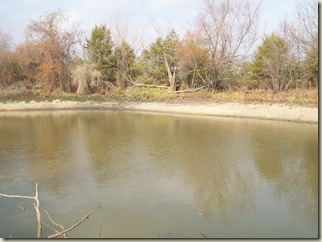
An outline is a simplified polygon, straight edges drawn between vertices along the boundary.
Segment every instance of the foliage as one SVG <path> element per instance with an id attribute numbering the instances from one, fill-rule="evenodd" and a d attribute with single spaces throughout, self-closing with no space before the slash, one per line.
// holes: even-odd
<path id="1" fill-rule="evenodd" d="M 131 100 L 139 101 L 143 101 L 152 100 L 150 101 L 157 100 L 166 100 L 174 97 L 174 94 L 168 89 L 155 88 L 143 87 L 138 87 L 140 88 L 135 87 L 131 87 L 126 90 L 124 94 L 126 98 L 126 99 Z"/>
<path id="2" fill-rule="evenodd" d="M 208 69 L 209 61 L 208 51 L 205 47 L 205 41 L 201 38 L 195 33 L 188 30 L 177 51 L 177 57 L 179 60 L 180 76 L 186 86 L 191 87 L 195 87 L 199 86 L 206 85 L 204 76 L 205 77 Z"/>
<path id="3" fill-rule="evenodd" d="M 0 85 L 5 86 L 18 81 L 22 79 L 22 73 L 19 62 L 16 59 L 13 52 L 10 49 L 10 37 L 8 33 L 4 33 L 0 31 Z"/>
<path id="4" fill-rule="evenodd" d="M 95 64 L 96 69 L 101 73 L 104 80 L 110 81 L 114 81 L 114 72 L 113 70 L 115 66 L 115 59 L 113 53 L 114 44 L 112 40 L 111 33 L 109 29 L 107 29 L 106 25 L 102 23 L 102 25 L 94 27 L 91 33 L 90 39 L 86 39 L 86 43 L 85 48 L 86 48 L 91 61 Z"/>
<path id="5" fill-rule="evenodd" d="M 16 82 L 22 79 L 23 78 L 23 74 L 19 63 L 18 61 L 14 59 L 11 59 L 7 62 L 6 67 L 6 72 L 8 73 L 9 79 L 12 82 Z"/>
<path id="6" fill-rule="evenodd" d="M 115 74 L 116 76 L 116 80 L 119 86 L 124 90 L 127 86 L 128 80 L 135 76 L 136 74 L 135 65 L 134 65 L 136 57 L 134 51 L 131 47 L 127 42 L 123 40 L 116 48 L 114 54 L 116 66 L 116 70 Z"/>
<path id="7" fill-rule="evenodd" d="M 22 90 L 39 89 L 44 90 L 49 94 L 74 92 L 84 95 L 96 93 L 113 95 L 115 89 L 122 96 L 130 86 L 129 82 L 136 86 L 161 85 L 166 86 L 173 91 L 205 87 L 209 92 L 257 89 L 271 89 L 276 92 L 292 88 L 318 87 L 318 5 L 316 0 L 299 0 L 299 4 L 294 12 L 295 20 L 291 22 L 285 20 L 280 23 L 280 28 L 269 35 L 265 35 L 259 47 L 253 52 L 253 46 L 259 35 L 258 27 L 260 23 L 259 14 L 260 5 L 250 0 L 204 0 L 201 10 L 181 39 L 173 28 L 164 36 L 158 31 L 159 36 L 145 49 L 141 52 L 140 38 L 134 34 L 129 36 L 129 26 L 123 25 L 118 21 L 111 22 L 109 28 L 104 24 L 94 26 L 89 37 L 84 39 L 77 25 L 72 27 L 69 16 L 61 11 L 47 13 L 35 20 L 31 20 L 27 28 L 25 41 L 13 48 L 9 34 L 0 31 L 0 87 L 10 90 L 16 88 L 18 92 Z M 135 96 L 154 96 L 142 93 Z"/>
<path id="8" fill-rule="evenodd" d="M 289 55 L 288 46 L 285 40 L 274 32 L 270 35 L 265 35 L 261 45 L 256 49 L 253 62 L 251 62 L 249 66 L 249 70 L 251 74 L 251 78 L 263 83 L 261 83 L 264 87 L 273 89 L 274 91 L 278 91 L 282 90 L 287 89 L 290 84 L 291 77 L 292 73 L 291 71 L 292 69 L 290 60 L 291 56 Z"/>
<path id="9" fill-rule="evenodd" d="M 312 83 L 316 86 L 317 86 L 318 82 L 319 69 L 318 64 L 319 64 L 318 53 L 318 35 L 316 32 L 316 35 L 308 50 L 306 53 L 306 58 L 304 62 L 305 69 L 306 71 L 306 75 L 305 77 Z"/>
<path id="10" fill-rule="evenodd" d="M 175 67 L 178 65 L 178 60 L 176 54 L 177 50 L 180 45 L 179 37 L 176 32 L 172 29 L 165 38 L 159 37 L 152 43 L 150 44 L 149 49 L 143 50 L 140 63 L 141 67 L 141 74 L 147 78 L 152 78 L 154 80 L 153 84 L 168 84 L 168 75 L 165 61 L 165 57 L 169 65 L 171 71 L 173 72 Z"/>
<path id="11" fill-rule="evenodd" d="M 6 86 L 23 79 L 23 75 L 22 70 L 19 63 L 14 57 L 12 54 L 10 54 L 6 55 L 0 56 L 0 84 L 4 86 Z"/>

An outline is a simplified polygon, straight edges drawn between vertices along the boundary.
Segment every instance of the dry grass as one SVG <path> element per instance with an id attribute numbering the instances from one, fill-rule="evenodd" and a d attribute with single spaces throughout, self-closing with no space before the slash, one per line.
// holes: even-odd
<path id="1" fill-rule="evenodd" d="M 129 87 L 123 92 L 124 97 L 128 100 L 137 101 L 163 101 L 175 98 L 176 94 L 171 91 L 168 89 L 155 88 L 139 87 Z"/>
<path id="2" fill-rule="evenodd" d="M 279 103 L 291 105 L 312 106 L 318 106 L 318 90 L 316 89 L 293 89 L 289 90 L 276 93 L 274 93 L 271 91 L 266 91 L 256 90 L 245 93 L 241 100 L 248 103 L 248 102 L 253 103 Z"/>
<path id="3" fill-rule="evenodd" d="M 138 87 L 129 87 L 125 90 L 118 90 L 107 95 L 98 94 L 84 95 L 70 94 L 59 92 L 55 92 L 49 95 L 44 90 L 31 90 L 20 93 L 16 93 L 0 92 L 0 102 L 24 101 L 28 102 L 32 100 L 37 101 L 48 101 L 58 99 L 62 101 L 67 100 L 83 102 L 81 101 L 92 101 L 96 102 L 111 101 L 116 101 L 120 102 L 127 101 L 155 101 L 178 102 L 197 102 L 204 101 L 227 102 L 252 103 L 277 103 L 291 105 L 309 106 L 318 107 L 318 89 L 293 89 L 286 91 L 276 93 L 266 90 L 251 90 L 246 92 L 238 91 L 214 92 L 209 92 L 205 90 L 201 90 L 196 92 L 177 94 L 167 89 Z"/>
<path id="4" fill-rule="evenodd" d="M 181 98 L 184 99 L 193 101 L 194 100 L 206 100 L 220 102 L 229 102 L 252 103 L 276 103 L 292 105 L 311 106 L 318 107 L 318 89 L 291 89 L 291 90 L 274 93 L 268 90 L 252 90 L 245 92 L 240 91 L 236 91 L 216 92 L 210 93 L 204 90 L 196 93 L 189 93 L 181 95 Z"/>

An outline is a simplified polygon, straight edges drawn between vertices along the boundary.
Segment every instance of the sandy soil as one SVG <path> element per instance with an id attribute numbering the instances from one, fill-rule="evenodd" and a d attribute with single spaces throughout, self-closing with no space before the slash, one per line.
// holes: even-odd
<path id="1" fill-rule="evenodd" d="M 0 103 L 0 111 L 40 110 L 66 110 L 89 109 L 125 110 L 138 111 L 157 112 L 183 114 L 205 115 L 216 116 L 236 117 L 290 121 L 312 123 L 318 123 L 318 107 L 289 106 L 278 104 L 253 104 L 231 103 L 217 103 L 213 101 L 204 101 L 188 103 L 184 102 L 167 103 L 165 102 L 140 102 L 136 103 L 132 102 L 126 103 L 107 102 L 103 103 L 64 101 L 55 100 L 51 102 L 36 102 L 32 101 L 28 103 L 22 102 Z"/>

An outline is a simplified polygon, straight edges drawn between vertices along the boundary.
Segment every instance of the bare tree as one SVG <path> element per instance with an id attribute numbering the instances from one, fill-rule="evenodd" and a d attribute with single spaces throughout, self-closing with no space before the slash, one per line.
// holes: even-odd
<path id="1" fill-rule="evenodd" d="M 294 18 L 291 23 L 285 18 L 281 21 L 280 26 L 279 33 L 287 40 L 289 48 L 296 59 L 297 69 L 298 71 L 296 79 L 298 81 L 294 84 L 297 86 L 298 84 L 297 82 L 305 83 L 308 81 L 309 85 L 312 85 L 312 83 L 317 83 L 318 75 L 318 1 L 314 0 L 299 0 L 294 13 Z"/>
<path id="2" fill-rule="evenodd" d="M 133 48 L 135 54 L 139 53 L 144 49 L 144 45 L 145 29 L 143 25 L 143 23 L 141 28 L 139 28 L 130 23 L 127 19 L 123 18 L 118 14 L 114 14 L 108 21 L 108 25 L 111 31 L 113 41 L 117 47 L 119 45 L 123 42 L 125 42 Z"/>
<path id="3" fill-rule="evenodd" d="M 10 49 L 10 38 L 9 34 L 4 32 L 0 31 L 0 84 L 4 84 L 10 82 L 9 78 L 10 79 L 11 79 L 7 69 L 8 69 L 8 64 L 10 61 L 11 54 Z"/>
<path id="4" fill-rule="evenodd" d="M 10 38 L 11 40 L 9 33 L 4 32 L 0 31 L 0 53 L 7 51 L 11 50 L 10 49 Z"/>
<path id="5" fill-rule="evenodd" d="M 302 0 L 298 2 L 295 14 L 296 14 L 296 21 L 289 25 L 292 27 L 290 28 L 292 36 L 295 40 L 298 45 L 298 48 L 303 52 L 308 52 L 311 46 L 316 40 L 318 32 L 318 1 L 314 0 Z"/>
<path id="6" fill-rule="evenodd" d="M 234 65 L 245 60 L 258 37 L 257 29 L 259 22 L 259 12 L 260 4 L 256 4 L 247 0 L 243 1 L 239 0 L 205 0 L 204 2 L 202 11 L 197 18 L 194 24 L 195 26 L 195 32 L 199 35 L 202 40 L 206 42 L 204 47 L 208 49 L 210 57 L 207 74 L 202 78 L 206 79 L 208 89 L 218 89 L 225 88 L 238 74 L 238 68 Z"/>

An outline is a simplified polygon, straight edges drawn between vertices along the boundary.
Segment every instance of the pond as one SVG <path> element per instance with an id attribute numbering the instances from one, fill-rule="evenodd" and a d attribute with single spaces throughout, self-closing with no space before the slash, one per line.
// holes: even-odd
<path id="1" fill-rule="evenodd" d="M 56 223 L 62 223 L 66 229 L 92 210 L 92 216 L 67 235 L 76 238 L 96 238 L 99 233 L 101 238 L 318 238 L 318 125 L 311 124 L 231 118 L 207 117 L 99 110 L 93 111 L 58 111 L 2 112 L 0 116 L 0 193 L 34 196 L 36 183 L 38 183 L 42 219 L 50 224 L 45 209 Z M 0 197 L 0 237 L 28 238 L 37 236 L 37 225 L 32 200 Z M 54 233 L 44 225 L 43 236 Z"/>

